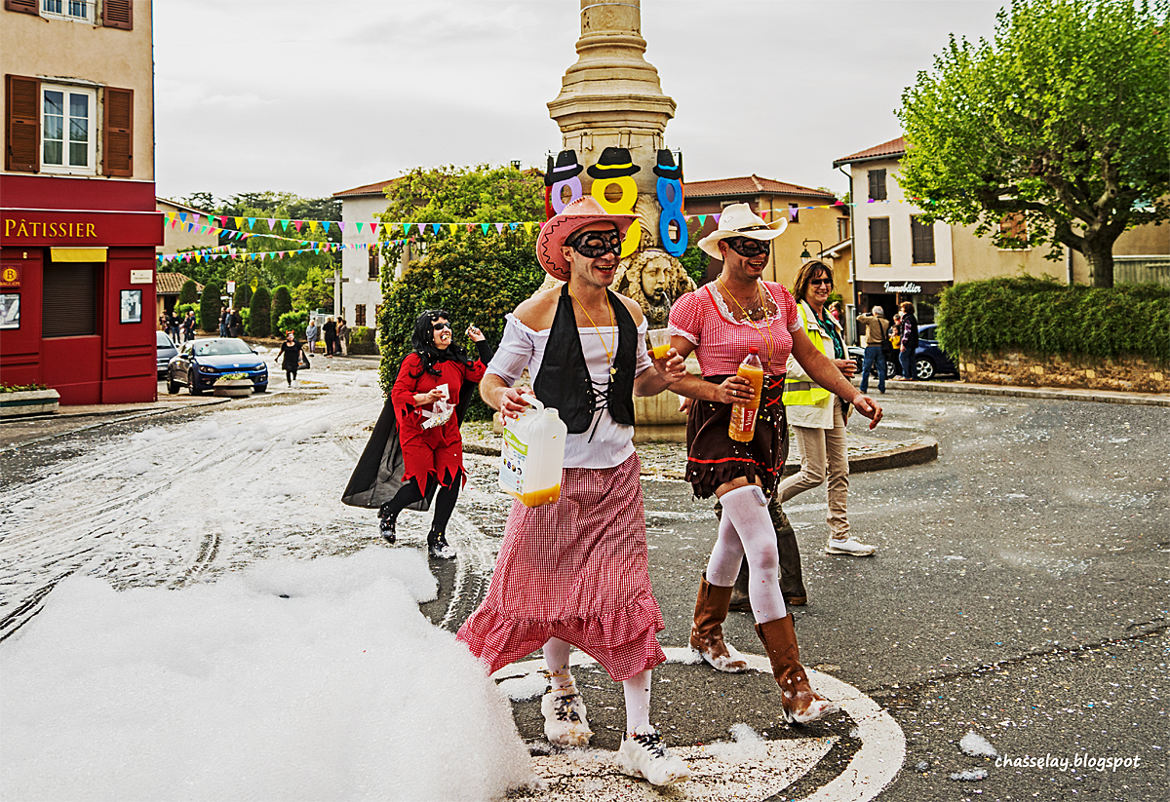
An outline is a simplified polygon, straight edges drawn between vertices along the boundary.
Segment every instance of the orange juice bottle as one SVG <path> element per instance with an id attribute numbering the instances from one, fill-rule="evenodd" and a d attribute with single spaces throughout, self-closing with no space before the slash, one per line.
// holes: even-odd
<path id="1" fill-rule="evenodd" d="M 753 439 L 755 426 L 762 394 L 764 371 L 758 355 L 758 347 L 749 347 L 749 353 L 737 369 L 737 375 L 748 379 L 752 387 L 752 397 L 746 401 L 733 403 L 729 428 L 729 436 L 732 440 L 740 442 L 749 442 Z"/>

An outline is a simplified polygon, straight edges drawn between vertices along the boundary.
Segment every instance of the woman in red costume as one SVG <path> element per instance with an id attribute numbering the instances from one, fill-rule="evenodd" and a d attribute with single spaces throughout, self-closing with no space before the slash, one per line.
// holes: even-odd
<path id="1" fill-rule="evenodd" d="M 404 509 L 434 495 L 435 512 L 427 542 L 430 556 L 447 560 L 456 554 L 444 535 L 464 480 L 460 419 L 475 386 L 483 376 L 491 355 L 482 331 L 471 325 L 466 333 L 476 345 L 479 357 L 472 360 L 454 340 L 449 314 L 442 310 L 427 310 L 418 318 L 412 337 L 413 351 L 404 358 L 382 414 L 342 499 L 347 504 L 379 508 L 381 534 L 390 543 L 395 543 L 397 515 Z"/>

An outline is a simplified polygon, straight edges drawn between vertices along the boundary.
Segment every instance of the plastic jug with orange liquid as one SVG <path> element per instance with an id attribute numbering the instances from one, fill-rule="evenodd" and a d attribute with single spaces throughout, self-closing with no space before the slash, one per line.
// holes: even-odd
<path id="1" fill-rule="evenodd" d="M 516 419 L 504 419 L 499 480 L 500 487 L 530 508 L 556 502 L 560 496 L 562 471 L 567 427 L 554 408 L 547 408 L 534 396 L 525 396 L 531 406 Z"/>
<path id="2" fill-rule="evenodd" d="M 737 371 L 737 375 L 748 379 L 752 387 L 751 399 L 733 404 L 729 429 L 729 436 L 732 440 L 740 442 L 750 442 L 753 438 L 761 398 L 764 375 L 763 367 L 758 355 L 758 348 L 750 346 L 748 354 L 741 363 Z"/>

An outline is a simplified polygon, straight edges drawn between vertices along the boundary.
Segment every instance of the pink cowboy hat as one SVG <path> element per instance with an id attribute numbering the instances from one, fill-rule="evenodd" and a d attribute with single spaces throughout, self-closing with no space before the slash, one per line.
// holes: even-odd
<path id="1" fill-rule="evenodd" d="M 639 216 L 632 214 L 609 214 L 593 197 L 585 196 L 569 204 L 558 214 L 548 220 L 540 230 L 536 242 L 536 253 L 538 261 L 547 272 L 558 280 L 567 281 L 570 275 L 570 266 L 561 253 L 561 248 L 574 233 L 589 224 L 599 222 L 613 223 L 623 239 L 628 228 Z"/>

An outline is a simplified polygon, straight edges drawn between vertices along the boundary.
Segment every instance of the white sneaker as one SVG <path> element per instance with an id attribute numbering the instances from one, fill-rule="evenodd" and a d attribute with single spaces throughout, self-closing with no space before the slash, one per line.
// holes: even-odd
<path id="1" fill-rule="evenodd" d="M 617 755 L 617 763 L 622 772 L 634 777 L 642 777 L 655 786 L 667 786 L 690 777 L 690 771 L 682 759 L 671 753 L 661 744 L 661 738 L 657 730 L 648 726 L 636 730 L 633 736 L 625 735 Z"/>
<path id="2" fill-rule="evenodd" d="M 854 537 L 851 536 L 846 539 L 840 539 L 830 538 L 827 543 L 825 550 L 826 554 L 832 554 L 862 557 L 874 555 L 877 546 L 862 543 Z"/>
<path id="3" fill-rule="evenodd" d="M 562 747 L 582 747 L 587 745 L 593 733 L 589 726 L 586 716 L 586 706 L 574 685 L 569 688 L 550 690 L 543 695 L 541 702 L 541 710 L 545 720 L 544 729 L 546 737 L 551 744 Z"/>

